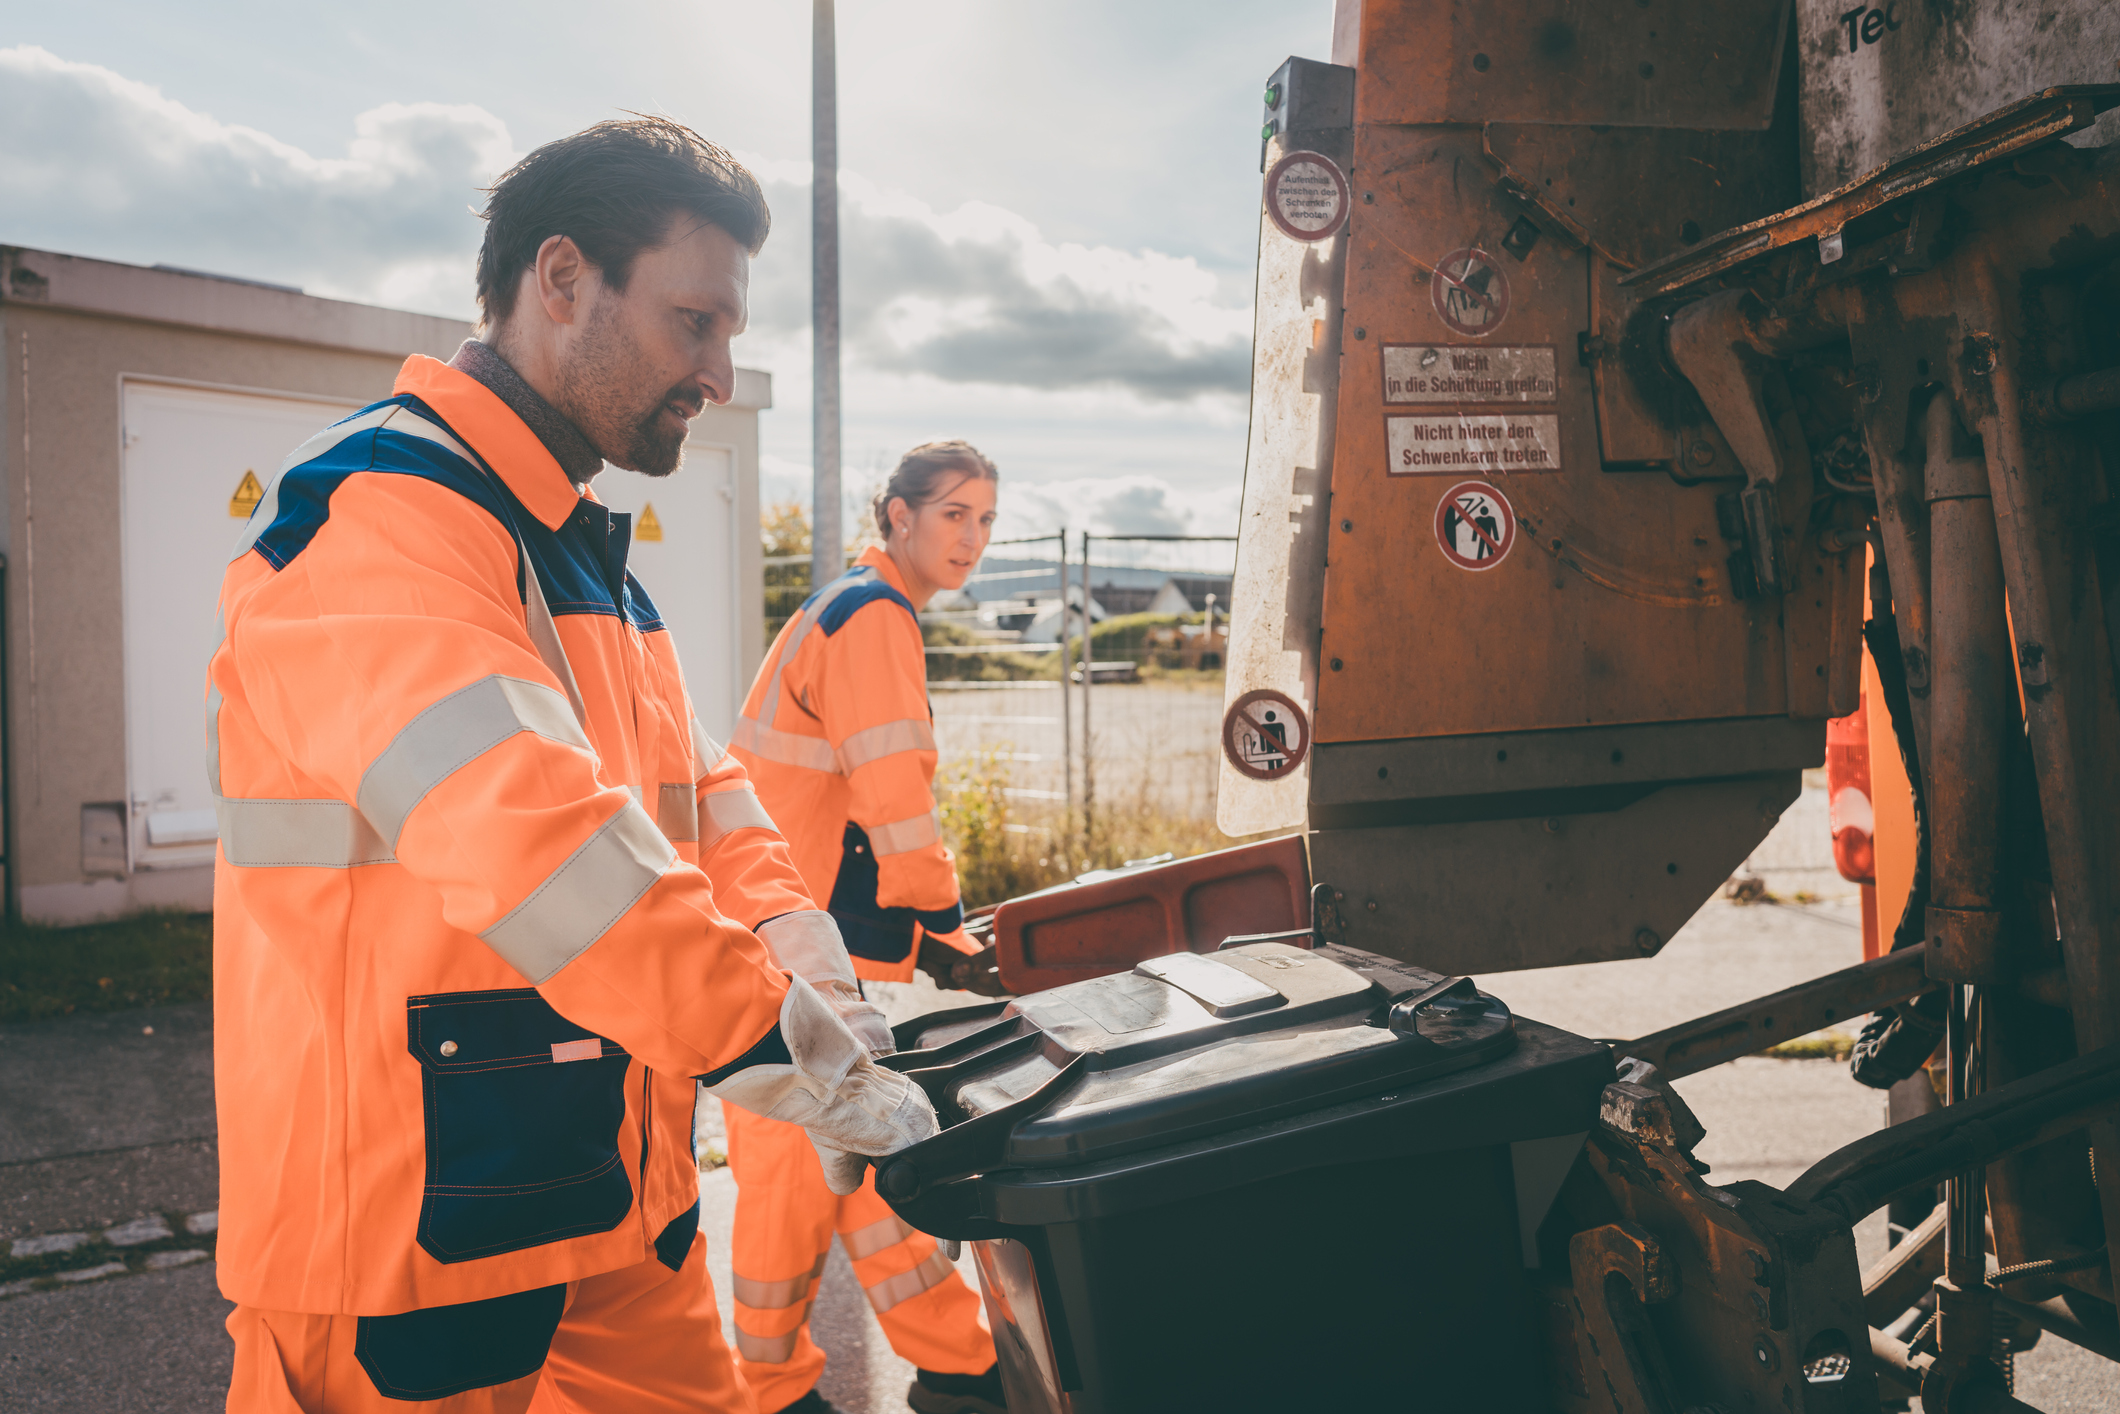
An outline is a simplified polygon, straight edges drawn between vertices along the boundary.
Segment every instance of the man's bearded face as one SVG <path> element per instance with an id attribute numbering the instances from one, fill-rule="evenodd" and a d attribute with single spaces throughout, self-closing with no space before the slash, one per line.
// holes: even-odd
<path id="1" fill-rule="evenodd" d="M 735 374 L 729 344 L 747 325 L 748 252 L 720 227 L 687 218 L 674 218 L 660 244 L 641 250 L 634 259 L 622 290 L 592 275 L 580 321 L 564 345 L 555 372 L 556 404 L 610 463 L 660 478 L 679 466 L 689 423 L 710 402 L 726 404 L 733 392 Z"/>
<path id="2" fill-rule="evenodd" d="M 656 477 L 668 476 L 680 465 L 690 419 L 702 411 L 703 399 L 695 377 L 652 392 L 662 375 L 629 325 L 627 300 L 606 287 L 589 314 L 587 325 L 558 370 L 561 409 L 611 464 Z"/>

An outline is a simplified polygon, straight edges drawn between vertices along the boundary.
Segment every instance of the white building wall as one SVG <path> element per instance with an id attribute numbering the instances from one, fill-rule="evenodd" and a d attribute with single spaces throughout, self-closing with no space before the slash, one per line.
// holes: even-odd
<path id="1" fill-rule="evenodd" d="M 317 426 L 386 395 L 408 353 L 447 358 L 471 330 L 466 324 L 185 274 L 0 246 L 0 470 L 4 470 L 0 547 L 5 556 L 10 884 L 27 919 L 73 923 L 155 907 L 210 908 L 212 847 L 199 828 L 210 801 L 204 766 L 203 691 L 220 576 L 240 522 L 228 505 L 246 469 L 264 481 Z M 642 545 L 635 563 L 675 634 L 704 723 L 723 734 L 764 646 L 757 491 L 757 413 L 772 401 L 768 376 L 739 369 L 735 400 L 695 421 L 689 464 L 663 485 L 620 471 L 599 478 L 599 494 L 630 511 L 655 501 L 666 538 Z"/>

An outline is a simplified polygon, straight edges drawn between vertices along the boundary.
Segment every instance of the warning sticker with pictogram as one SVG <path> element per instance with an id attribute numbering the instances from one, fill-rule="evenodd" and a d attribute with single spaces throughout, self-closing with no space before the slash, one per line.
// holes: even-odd
<path id="1" fill-rule="evenodd" d="M 1295 151 L 1281 158 L 1268 173 L 1265 184 L 1265 210 L 1278 229 L 1295 241 L 1314 242 L 1329 239 L 1345 225 L 1350 207 L 1350 193 L 1346 177 L 1330 158 L 1312 151 Z"/>
<path id="2" fill-rule="evenodd" d="M 1436 264 L 1431 280 L 1431 297 L 1437 314 L 1452 331 L 1469 336 L 1485 336 L 1498 330 L 1509 312 L 1510 296 L 1507 275 L 1493 256 L 1478 248 L 1463 248 L 1451 252 Z"/>
<path id="3" fill-rule="evenodd" d="M 661 542 L 664 538 L 662 524 L 651 503 L 646 503 L 634 530 L 634 539 L 643 542 Z"/>
<path id="4" fill-rule="evenodd" d="M 1448 562 L 1460 568 L 1475 571 L 1490 569 L 1506 558 L 1516 540 L 1517 528 L 1513 509 L 1502 494 L 1484 483 L 1467 481 L 1452 487 L 1438 502 L 1435 525 L 1438 542 Z"/>
<path id="5" fill-rule="evenodd" d="M 247 519 L 263 497 L 263 489 L 255 475 L 254 470 L 246 469 L 229 503 L 230 517 Z"/>
<path id="6" fill-rule="evenodd" d="M 1291 773 L 1305 758 L 1309 743 L 1309 726 L 1303 710 L 1287 695 L 1269 688 L 1246 692 L 1226 713 L 1222 735 L 1226 757 L 1239 772 L 1254 779 L 1273 780 Z"/>

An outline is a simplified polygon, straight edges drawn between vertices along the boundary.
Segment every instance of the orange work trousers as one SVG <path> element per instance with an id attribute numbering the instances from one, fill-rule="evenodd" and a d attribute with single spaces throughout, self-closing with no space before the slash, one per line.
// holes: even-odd
<path id="1" fill-rule="evenodd" d="M 739 1189 L 731 1247 L 738 1365 L 763 1414 L 776 1414 L 815 1387 L 827 1358 L 808 1333 L 808 1314 L 835 1230 L 893 1349 L 917 1368 L 952 1374 L 982 1374 L 995 1364 L 995 1350 L 978 1298 L 931 1238 L 903 1223 L 875 1191 L 873 1169 L 858 1192 L 841 1198 L 826 1187 L 820 1162 L 805 1130 L 793 1124 L 767 1120 L 731 1105 L 725 1107 L 728 1161 Z"/>
<path id="2" fill-rule="evenodd" d="M 390 1329 L 374 1318 L 281 1312 L 238 1306 L 226 1322 L 236 1345 L 234 1374 L 227 1403 L 228 1414 L 402 1414 L 414 1407 L 428 1414 L 598 1414 L 755 1414 L 756 1406 L 724 1343 L 714 1292 L 704 1263 L 705 1237 L 697 1236 L 676 1272 L 656 1259 L 566 1285 L 541 1314 L 537 1292 L 440 1311 L 469 1312 L 460 1328 L 439 1330 L 422 1351 L 416 1341 L 382 1339 Z M 459 1389 L 465 1379 L 480 1379 L 479 1363 L 511 1376 L 498 1382 Z M 533 1360 L 544 1341 L 543 1362 L 518 1375 L 512 1371 Z"/>

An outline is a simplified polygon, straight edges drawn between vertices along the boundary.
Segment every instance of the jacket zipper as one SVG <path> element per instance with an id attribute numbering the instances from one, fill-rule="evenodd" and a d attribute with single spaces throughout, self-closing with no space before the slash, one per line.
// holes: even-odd
<path id="1" fill-rule="evenodd" d="M 653 1102 L 651 1085 L 652 1071 L 643 1063 L 642 1141 L 639 1166 L 640 1170 L 639 1190 L 636 1200 L 639 1206 L 644 1233 L 647 1213 L 646 1172 L 652 1145 L 652 1108 Z M 655 1234 L 647 1234 L 652 1242 Z"/>

